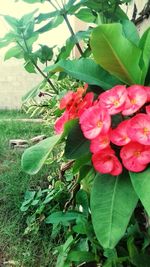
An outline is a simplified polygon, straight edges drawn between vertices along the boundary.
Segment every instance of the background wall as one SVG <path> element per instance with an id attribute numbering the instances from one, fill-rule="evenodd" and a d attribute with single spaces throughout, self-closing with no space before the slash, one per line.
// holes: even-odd
<path id="1" fill-rule="evenodd" d="M 41 75 L 31 74 L 27 73 L 24 69 L 23 65 L 23 61 L 13 58 L 9 60 L 4 62 L 4 56 L 5 52 L 10 48 L 8 47 L 0 50 L 0 109 L 6 109 L 4 108 L 15 109 L 21 107 L 21 99 L 23 95 L 39 83 L 42 79 Z M 15 3 L 14 0 L 0 0 L 4 2 L 0 7 L 0 14 L 10 15 L 18 18 L 25 14 L 33 11 L 37 8 L 39 8 L 40 12 L 46 13 L 52 11 L 50 4 L 28 4 L 22 1 Z M 57 44 L 61 46 L 70 35 L 66 25 L 61 25 L 57 28 L 47 33 L 42 34 L 38 40 L 38 43 L 46 44 L 50 46 Z M 5 22 L 0 15 L 0 38 L 4 36 L 10 29 L 9 25 Z M 38 45 L 36 45 L 34 49 L 38 49 Z"/>
<path id="2" fill-rule="evenodd" d="M 42 79 L 40 75 L 32 74 L 28 74 L 24 69 L 22 60 L 13 59 L 3 62 L 4 54 L 8 48 L 6 49 L 1 49 L 0 52 L 0 109 L 8 108 L 10 109 L 21 108 L 21 97 L 27 92 L 39 83 Z M 12 0 L 0 0 L 4 2 L 0 7 L 0 14 L 7 14 L 16 17 L 20 17 L 26 13 L 31 12 L 37 8 L 39 8 L 40 12 L 48 12 L 52 11 L 49 4 L 37 4 L 31 5 L 20 1 L 16 3 Z M 58 46 L 62 46 L 67 38 L 70 35 L 67 28 L 65 24 L 64 24 L 53 30 L 40 36 L 38 43 L 43 43 L 52 46 L 54 46 L 57 42 Z M 134 0 L 128 8 L 124 5 L 124 11 L 131 17 L 133 13 L 134 3 L 135 2 L 138 9 L 138 13 L 142 10 L 147 0 Z M 6 22 L 0 16 L 0 37 L 3 37 L 10 29 Z M 71 22 L 76 31 L 86 28 L 86 24 L 79 20 L 73 20 L 72 18 Z M 145 21 L 138 26 L 139 31 L 141 35 L 144 30 L 150 26 L 150 19 L 146 19 Z M 38 45 L 34 48 L 37 49 Z"/>

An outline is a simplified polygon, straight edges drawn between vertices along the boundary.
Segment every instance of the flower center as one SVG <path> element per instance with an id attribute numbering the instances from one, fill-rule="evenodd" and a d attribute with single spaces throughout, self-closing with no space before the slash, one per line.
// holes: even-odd
<path id="1" fill-rule="evenodd" d="M 108 139 L 106 138 L 104 139 L 103 140 L 103 144 L 108 144 Z"/>
<path id="2" fill-rule="evenodd" d="M 139 151 L 135 151 L 134 154 L 137 158 L 138 157 L 141 155 L 141 152 Z"/>
<path id="3" fill-rule="evenodd" d="M 149 130 L 146 126 L 143 130 L 144 134 L 147 135 L 149 134 Z"/>
<path id="4" fill-rule="evenodd" d="M 103 124 L 102 121 L 98 121 L 97 123 L 97 127 L 100 128 L 101 128 Z"/>
<path id="5" fill-rule="evenodd" d="M 136 104 L 136 99 L 131 99 L 130 103 L 131 101 L 131 104 L 134 104 L 132 105 Z"/>
<path id="6" fill-rule="evenodd" d="M 119 101 L 118 100 L 114 100 L 113 104 L 115 105 L 113 106 L 118 106 L 119 105 Z"/>

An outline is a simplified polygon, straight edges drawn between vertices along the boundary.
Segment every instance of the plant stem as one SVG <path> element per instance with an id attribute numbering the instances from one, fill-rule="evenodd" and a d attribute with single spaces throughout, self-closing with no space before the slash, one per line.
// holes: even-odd
<path id="1" fill-rule="evenodd" d="M 55 93 L 58 94 L 58 91 L 57 90 L 50 79 L 46 76 L 48 75 L 45 75 L 43 71 L 41 70 L 32 57 L 32 54 L 30 57 L 30 51 L 27 44 L 26 40 L 23 33 L 22 34 L 22 35 L 26 49 L 28 53 L 29 58 L 34 66 L 38 71 L 47 81 L 50 85 Z M 23 50 L 25 49 L 21 46 Z"/>
<path id="2" fill-rule="evenodd" d="M 61 7 L 58 1 L 56 0 L 55 1 L 60 9 L 61 9 Z"/>
<path id="3" fill-rule="evenodd" d="M 78 41 L 71 25 L 68 19 L 67 14 L 63 14 L 64 19 L 71 34 L 71 35 L 75 37 L 77 41 L 76 45 L 81 56 L 83 55 L 83 52 Z M 53 4 L 51 0 L 47 0 L 54 8 L 56 11 L 58 10 L 56 5 Z M 56 0 L 57 4 L 58 4 L 58 3 Z M 59 6 L 61 9 L 60 5 Z"/>
<path id="4" fill-rule="evenodd" d="M 75 34 L 70 23 L 68 19 L 67 14 L 63 14 L 64 19 L 72 36 L 73 36 L 77 39 Z M 77 41 L 76 45 L 78 49 L 78 50 L 82 57 L 83 52 L 78 42 Z"/>
<path id="5" fill-rule="evenodd" d="M 53 7 L 56 11 L 58 10 L 56 6 L 54 6 L 56 5 L 52 3 L 51 0 L 47 0 Z"/>

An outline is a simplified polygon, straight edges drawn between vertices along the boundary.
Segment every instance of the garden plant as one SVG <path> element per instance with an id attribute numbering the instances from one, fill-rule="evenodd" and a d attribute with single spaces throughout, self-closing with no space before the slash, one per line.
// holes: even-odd
<path id="1" fill-rule="evenodd" d="M 43 3 L 47 2 L 55 8 L 53 12 L 38 15 L 34 12 L 24 16 L 20 20 L 7 16 L 3 16 L 13 29 L 0 42 L 1 48 L 13 42 L 15 46 L 6 52 L 5 59 L 13 57 L 25 59 L 25 69 L 29 72 L 39 72 L 44 78 L 41 84 L 32 90 L 24 98 L 25 102 L 39 94 L 49 94 L 47 109 L 51 108 L 50 117 L 54 126 L 54 135 L 27 149 L 22 156 L 22 167 L 25 172 L 31 175 L 37 174 L 45 163 L 49 164 L 49 187 L 35 192 L 28 192 L 20 209 L 28 215 L 28 225 L 27 232 L 33 230 L 31 226 L 39 223 L 36 229 L 40 232 L 40 224 L 50 225 L 50 238 L 57 240 L 61 235 L 61 243 L 53 250 L 58 259 L 53 265 L 58 267 L 81 266 L 125 267 L 133 266 L 142 267 L 150 267 L 150 228 L 149 224 L 150 208 L 150 83 L 149 75 L 150 71 L 150 28 L 148 28 L 140 38 L 136 26 L 136 13 L 131 22 L 121 8 L 121 4 L 127 4 L 131 1 L 71 0 L 67 1 L 39 0 L 23 0 L 32 4 L 39 2 Z M 58 51 L 45 45 L 40 45 L 40 50 L 34 51 L 33 46 L 39 35 L 60 25 L 64 21 L 72 35 Z M 90 25 L 87 30 L 74 33 L 68 17 L 75 16 Z M 56 161 L 65 162 L 57 174 L 51 171 L 51 163 Z M 77 59 L 71 59 L 70 54 L 75 45 L 81 56 Z M 71 79 L 73 86 L 67 81 L 65 90 L 60 87 L 66 79 Z M 80 40 L 84 40 L 84 46 L 80 45 Z M 39 62 L 43 64 L 43 68 L 39 67 Z M 46 25 L 39 26 L 42 21 Z M 149 1 L 144 9 L 149 7 Z M 44 93 L 39 92 L 44 89 Z"/>

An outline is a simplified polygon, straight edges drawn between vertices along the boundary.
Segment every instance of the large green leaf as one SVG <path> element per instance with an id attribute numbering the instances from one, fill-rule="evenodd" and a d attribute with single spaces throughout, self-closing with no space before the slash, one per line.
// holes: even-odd
<path id="1" fill-rule="evenodd" d="M 85 58 L 83 58 L 79 60 L 60 60 L 59 62 L 52 66 L 46 68 L 45 71 L 50 72 L 64 72 L 64 71 L 72 77 L 88 83 L 89 84 L 96 85 L 100 86 L 105 89 L 109 89 L 110 88 L 118 83 L 120 83 L 119 80 L 112 76 L 98 65 L 91 59 Z"/>
<path id="2" fill-rule="evenodd" d="M 150 168 L 149 168 L 144 171 L 139 173 L 130 172 L 130 175 L 133 186 L 137 194 L 143 205 L 149 216 L 150 216 Z"/>
<path id="3" fill-rule="evenodd" d="M 122 21 L 123 33 L 127 39 L 137 46 L 139 45 L 140 38 L 138 32 L 138 31 L 134 23 L 129 20 L 124 20 Z"/>
<path id="4" fill-rule="evenodd" d="M 122 25 L 118 23 L 112 24 L 105 24 L 101 25 L 94 29 L 91 38 L 91 48 L 96 62 L 113 75 L 120 79 L 124 82 L 128 84 L 141 84 L 141 70 L 139 64 L 141 54 L 141 50 L 135 45 L 124 37 L 123 32 Z"/>
<path id="5" fill-rule="evenodd" d="M 61 135 L 56 135 L 51 137 L 50 137 L 31 147 L 25 150 L 25 152 L 23 153 L 21 162 L 22 168 L 25 172 L 31 175 L 33 175 L 37 173 L 41 168 L 48 157 L 50 153 L 56 144 L 57 144 L 61 137 Z"/>
<path id="6" fill-rule="evenodd" d="M 134 190 L 130 180 L 128 174 L 121 175 L 116 177 L 114 177 L 108 174 L 104 175 L 97 174 L 93 186 L 91 196 L 91 211 L 93 224 L 96 235 L 101 245 L 105 248 L 110 248 L 110 249 L 114 248 L 120 239 L 121 239 L 125 232 L 131 216 L 136 205 L 138 200 L 138 198 Z"/>
<path id="7" fill-rule="evenodd" d="M 79 125 L 80 124 L 76 124 L 71 130 L 68 136 L 66 141 L 65 154 L 66 158 L 71 159 L 75 159 L 79 158 L 84 155 L 85 155 L 89 152 L 89 148 L 90 142 L 84 137 Z"/>
<path id="8" fill-rule="evenodd" d="M 141 38 L 139 45 L 139 46 L 142 50 L 142 54 L 140 64 L 141 62 L 142 74 L 142 83 L 144 83 L 146 75 L 148 71 L 150 60 L 150 28 L 146 31 L 145 31 Z"/>

